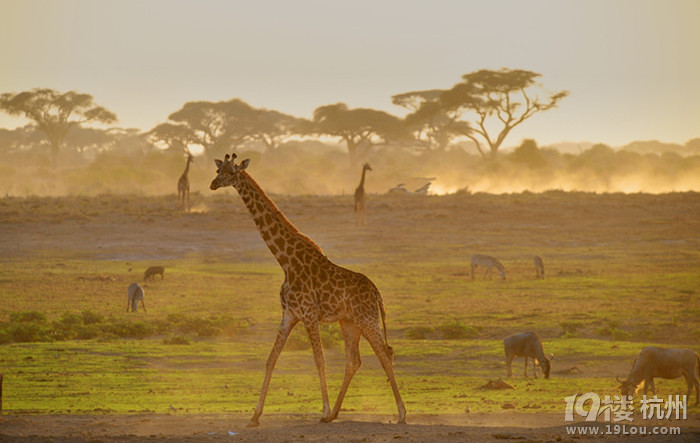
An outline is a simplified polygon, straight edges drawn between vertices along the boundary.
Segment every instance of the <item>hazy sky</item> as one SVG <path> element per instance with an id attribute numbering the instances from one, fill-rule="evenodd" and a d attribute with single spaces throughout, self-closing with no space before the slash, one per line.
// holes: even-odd
<path id="1" fill-rule="evenodd" d="M 16 92 L 42 87 L 91 93 L 97 103 L 118 114 L 119 126 L 150 129 L 188 101 L 242 99 L 256 107 L 266 107 L 309 119 L 317 106 L 345 101 L 350 107 L 371 107 L 404 116 L 404 110 L 391 104 L 391 95 L 414 90 L 452 87 L 464 74 L 480 69 L 518 68 L 540 72 L 543 86 L 552 91 L 567 89 L 572 93 L 555 109 L 531 118 L 505 142 L 510 147 L 525 137 L 534 138 L 542 145 L 564 140 L 602 142 L 617 146 L 635 140 L 655 139 L 681 143 L 700 135 L 700 1 L 696 0 L 550 0 L 490 1 L 444 0 L 364 0 L 342 1 L 319 0 L 193 1 L 159 0 L 0 0 L 0 92 Z M 0 127 L 13 128 L 27 122 L 0 112 Z"/>

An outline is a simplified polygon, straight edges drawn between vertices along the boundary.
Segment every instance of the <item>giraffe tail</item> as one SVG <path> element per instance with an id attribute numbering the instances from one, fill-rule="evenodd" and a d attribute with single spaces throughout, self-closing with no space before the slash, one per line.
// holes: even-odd
<path id="1" fill-rule="evenodd" d="M 385 344 L 392 363 L 394 358 L 394 351 L 392 347 L 388 343 L 388 338 L 386 330 L 386 315 L 384 306 L 383 301 L 380 294 L 377 291 L 377 299 L 382 321 L 383 331 Z"/>

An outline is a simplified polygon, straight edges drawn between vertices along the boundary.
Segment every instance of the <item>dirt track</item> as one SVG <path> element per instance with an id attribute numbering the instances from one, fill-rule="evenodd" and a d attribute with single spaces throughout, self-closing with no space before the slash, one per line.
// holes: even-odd
<path id="1" fill-rule="evenodd" d="M 0 417 L 0 441 L 43 442 L 127 442 L 150 441 L 188 442 L 242 441 L 261 442 L 306 441 L 340 442 L 355 441 L 381 442 L 392 441 L 426 442 L 441 441 L 495 441 L 514 440 L 537 441 L 599 441 L 603 439 L 628 441 L 636 438 L 630 436 L 612 435 L 589 438 L 568 435 L 559 414 L 535 414 L 503 413 L 495 414 L 466 414 L 462 416 L 411 416 L 408 426 L 390 423 L 391 417 L 348 415 L 334 423 L 320 424 L 315 417 L 264 415 L 258 428 L 246 428 L 247 418 L 236 415 L 172 415 L 44 416 Z M 697 421 L 693 427 L 683 427 L 681 435 L 636 437 L 645 441 L 696 442 L 700 440 L 700 430 Z M 606 432 L 605 425 L 600 423 L 600 432 Z M 650 423 L 647 432 L 652 432 Z"/>

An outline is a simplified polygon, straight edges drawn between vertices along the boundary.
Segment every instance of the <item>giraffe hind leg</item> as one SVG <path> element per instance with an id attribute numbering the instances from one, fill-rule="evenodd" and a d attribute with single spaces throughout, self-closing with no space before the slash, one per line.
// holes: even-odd
<path id="1" fill-rule="evenodd" d="M 378 324 L 373 327 L 367 328 L 363 328 L 363 334 L 370 344 L 375 354 L 378 358 L 387 376 L 393 392 L 397 405 L 399 416 L 399 423 L 406 424 L 406 411 L 397 384 L 393 369 L 393 361 L 392 354 L 387 345 L 382 337 Z"/>
<path id="2" fill-rule="evenodd" d="M 250 427 L 258 426 L 259 422 L 259 418 L 262 414 L 264 404 L 272 374 L 278 358 L 284 346 L 289 335 L 298 322 L 298 320 L 285 313 L 279 328 L 275 343 L 269 355 L 266 365 L 266 373 L 258 402 L 255 409 L 254 415 L 247 426 Z"/>
<path id="3" fill-rule="evenodd" d="M 361 365 L 361 360 L 359 348 L 359 341 L 361 337 L 361 331 L 357 326 L 350 322 L 341 320 L 340 324 L 345 344 L 346 363 L 344 379 L 338 395 L 338 397 L 330 416 L 328 418 L 329 423 L 337 417 L 349 385 L 354 375 Z"/>

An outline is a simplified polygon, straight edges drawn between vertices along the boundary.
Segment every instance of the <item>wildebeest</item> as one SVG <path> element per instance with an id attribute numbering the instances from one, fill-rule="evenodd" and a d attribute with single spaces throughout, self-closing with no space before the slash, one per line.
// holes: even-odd
<path id="1" fill-rule="evenodd" d="M 144 300 L 145 292 L 142 286 L 135 282 L 130 284 L 128 288 L 127 311 L 136 312 L 138 308 L 138 302 L 140 301 L 142 305 L 144 312 L 146 311 Z"/>
<path id="2" fill-rule="evenodd" d="M 164 277 L 164 267 L 160 266 L 151 266 L 145 271 L 144 276 L 144 281 L 149 279 L 150 278 L 155 278 L 155 274 L 156 275 L 160 274 L 162 280 Z"/>
<path id="3" fill-rule="evenodd" d="M 530 332 L 524 332 L 508 336 L 504 340 L 504 344 L 508 377 L 512 377 L 512 360 L 516 357 L 525 357 L 525 362 L 524 373 L 527 378 L 527 366 L 528 358 L 533 358 L 533 368 L 534 377 L 537 378 L 536 369 L 536 365 L 539 364 L 542 370 L 545 379 L 549 378 L 551 366 L 550 363 L 551 353 L 549 358 L 545 355 L 541 341 L 537 334 Z"/>
<path id="4" fill-rule="evenodd" d="M 695 351 L 684 349 L 667 349 L 656 347 L 644 347 L 634 359 L 632 369 L 626 380 L 621 380 L 617 377 L 623 396 L 634 396 L 638 389 L 640 383 L 644 381 L 644 395 L 650 389 L 655 396 L 654 377 L 673 379 L 683 376 L 688 384 L 687 397 L 691 396 L 694 385 L 696 393 L 696 405 L 700 400 L 700 383 L 695 373 L 700 371 L 700 356 Z"/>

